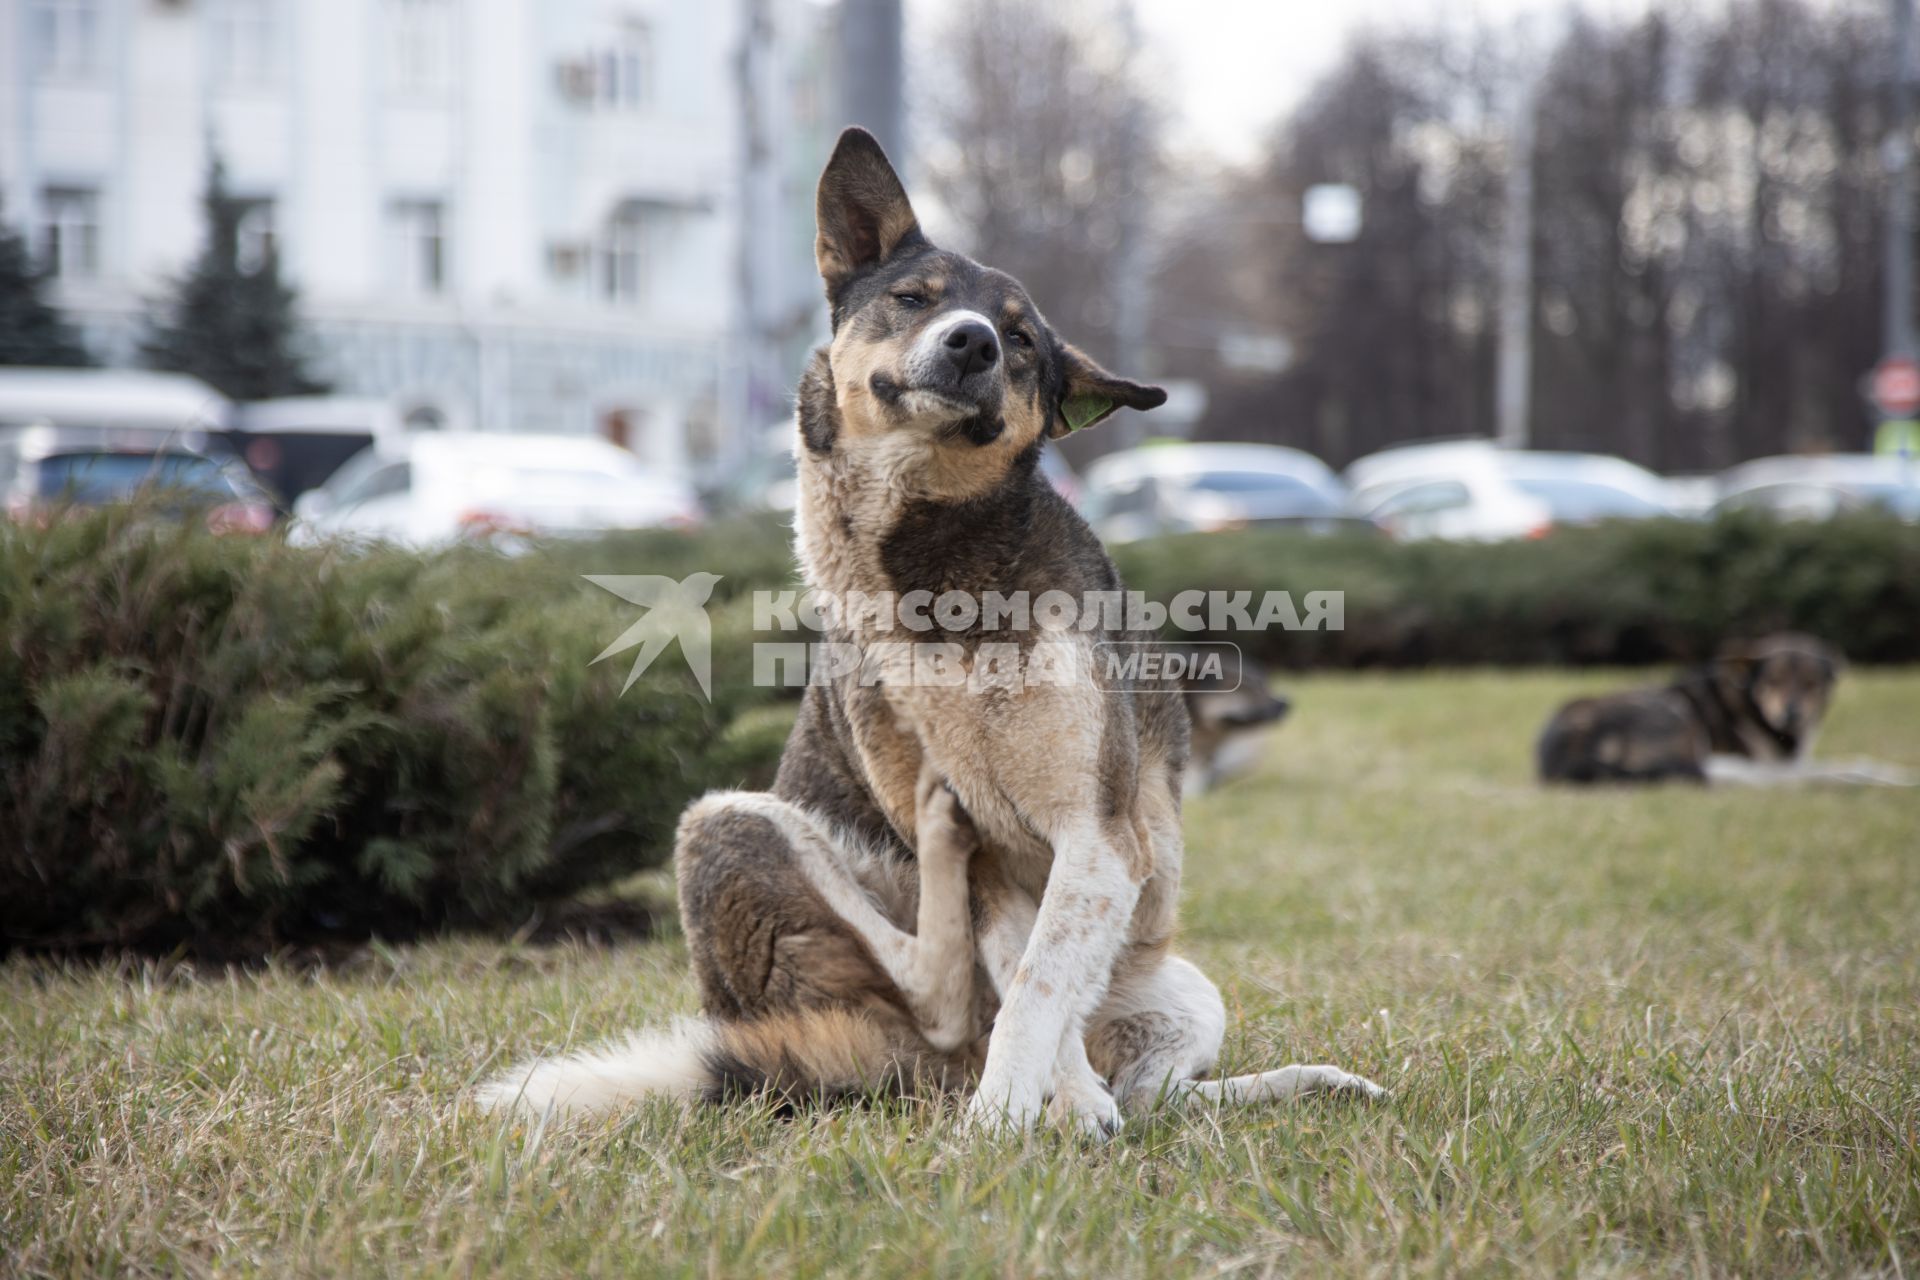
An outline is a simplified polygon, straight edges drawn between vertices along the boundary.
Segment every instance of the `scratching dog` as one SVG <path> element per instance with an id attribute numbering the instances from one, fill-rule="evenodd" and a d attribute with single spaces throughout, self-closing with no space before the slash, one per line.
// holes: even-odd
<path id="1" fill-rule="evenodd" d="M 810 683 L 771 793 L 711 793 L 683 815 L 675 852 L 682 916 L 703 1006 L 701 1019 L 611 1050 L 520 1067 L 484 1092 L 491 1103 L 592 1110 L 650 1094 L 821 1096 L 855 1088 L 971 1085 L 970 1120 L 1024 1128 L 1043 1118 L 1094 1137 L 1118 1130 L 1124 1113 L 1183 1098 L 1253 1102 L 1328 1090 L 1378 1097 L 1379 1086 L 1333 1066 L 1304 1065 L 1211 1081 L 1227 1018 L 1215 984 L 1172 949 L 1183 854 L 1180 804 L 1190 736 L 1179 684 L 1101 661 L 1102 647 L 1154 643 L 1119 620 L 1086 630 L 953 615 L 906 639 L 872 615 L 852 609 L 830 620 L 829 640 L 863 654 L 859 670 Z M 849 129 L 840 139 L 818 185 L 816 258 L 831 310 L 832 340 L 814 356 L 799 385 L 796 546 L 807 584 L 829 597 L 1081 598 L 1122 588 L 1097 538 L 1037 470 L 1049 440 L 1164 401 L 1165 392 L 1112 374 L 1057 335 L 1016 279 L 929 243 L 896 174 L 870 134 Z M 935 648 L 956 660 L 963 683 L 916 678 Z M 1015 670 L 1075 673 L 1072 678 L 1003 682 L 994 673 L 1009 654 Z"/>

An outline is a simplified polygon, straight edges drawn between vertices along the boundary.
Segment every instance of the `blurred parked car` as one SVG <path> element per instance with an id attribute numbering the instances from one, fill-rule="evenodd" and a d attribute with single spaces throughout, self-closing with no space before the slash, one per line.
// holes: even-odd
<path id="1" fill-rule="evenodd" d="M 381 399 L 334 396 L 287 397 L 253 402 L 238 407 L 221 438 L 275 492 L 284 505 L 291 505 L 300 495 L 326 482 L 343 464 L 377 440 L 397 438 L 404 429 L 394 405 Z"/>
<path id="2" fill-rule="evenodd" d="M 1711 474 L 1688 474 L 1663 477 L 1665 502 L 1672 514 L 1681 518 L 1698 519 L 1709 516 L 1719 496 L 1719 478 Z"/>
<path id="3" fill-rule="evenodd" d="M 796 431 L 793 421 L 788 419 L 761 429 L 747 457 L 712 463 L 705 467 L 698 491 L 708 510 L 718 517 L 793 510 L 797 497 L 797 466 L 794 454 Z"/>
<path id="4" fill-rule="evenodd" d="M 1838 454 L 1815 456 L 1782 456 L 1758 459 L 1729 469 L 1719 478 L 1720 499 L 1714 511 L 1760 511 L 1784 519 L 1823 519 L 1853 511 L 1882 510 L 1908 521 L 1920 521 L 1920 461 L 1890 455 Z"/>
<path id="5" fill-rule="evenodd" d="M 422 546 L 507 534 L 538 536 L 584 536 L 616 529 L 696 524 L 702 513 L 690 482 L 678 474 L 646 466 L 629 451 L 594 437 L 434 431 L 378 441 L 342 466 L 325 485 L 309 491 L 295 503 L 299 540 L 344 536 L 365 537 Z"/>
<path id="6" fill-rule="evenodd" d="M 0 442 L 0 500 L 10 520 L 23 521 L 47 520 L 67 507 L 92 507 L 150 497 L 155 512 L 175 519 L 201 515 L 215 532 L 265 532 L 278 515 L 269 495 L 239 461 L 171 446 L 127 445 L 123 431 L 37 426 L 8 433 Z"/>
<path id="7" fill-rule="evenodd" d="M 1559 525 L 1584 525 L 1608 519 L 1639 519 L 1672 515 L 1663 481 L 1655 474 L 1622 459 L 1603 455 L 1502 449 L 1483 439 L 1402 446 L 1364 457 L 1351 464 L 1344 475 L 1350 488 L 1349 512 L 1370 519 L 1400 539 L 1442 538 L 1479 541 L 1541 536 Z"/>
<path id="8" fill-rule="evenodd" d="M 1105 540 L 1117 543 L 1169 532 L 1212 531 L 1256 525 L 1292 526 L 1323 533 L 1355 523 L 1342 511 L 1345 494 L 1340 481 L 1324 463 L 1307 452 L 1278 446 L 1253 444 L 1167 442 L 1142 446 L 1101 457 L 1086 469 L 1080 508 L 1091 525 Z"/>

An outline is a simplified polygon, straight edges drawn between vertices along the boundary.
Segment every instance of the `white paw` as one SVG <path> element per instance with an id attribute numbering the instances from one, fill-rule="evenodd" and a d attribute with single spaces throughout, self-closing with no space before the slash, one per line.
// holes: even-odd
<path id="1" fill-rule="evenodd" d="M 1356 1095 L 1370 1101 L 1384 1101 L 1391 1096 L 1388 1090 L 1366 1078 L 1329 1065 L 1318 1068 L 1324 1074 L 1315 1091 L 1331 1093 Z"/>
<path id="2" fill-rule="evenodd" d="M 1046 1114 L 1052 1124 L 1088 1140 L 1102 1142 L 1116 1136 L 1122 1128 L 1123 1118 L 1116 1100 L 1098 1079 L 1090 1076 L 1061 1082 L 1046 1107 Z"/>
<path id="3" fill-rule="evenodd" d="M 994 1087 L 984 1077 L 981 1085 L 967 1104 L 964 1126 L 970 1132 L 1014 1131 L 1019 1132 L 1031 1129 L 1042 1111 L 1042 1100 L 1037 1091 L 1009 1089 L 1005 1086 Z"/>

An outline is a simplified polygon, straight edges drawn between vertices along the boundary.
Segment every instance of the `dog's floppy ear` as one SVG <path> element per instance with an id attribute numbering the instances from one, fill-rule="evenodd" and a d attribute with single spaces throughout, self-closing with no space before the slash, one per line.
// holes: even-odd
<path id="1" fill-rule="evenodd" d="M 892 256 L 903 245 L 924 241 L 906 192 L 878 141 L 864 129 L 853 127 L 843 131 L 821 177 L 816 196 L 816 262 L 831 301 L 851 276 Z"/>
<path id="2" fill-rule="evenodd" d="M 1111 374 L 1076 348 L 1063 344 L 1060 354 L 1062 365 L 1059 397 L 1048 428 L 1048 437 L 1056 439 L 1097 424 L 1122 407 L 1143 410 L 1159 407 L 1167 400 L 1167 394 L 1162 388 L 1137 383 Z"/>

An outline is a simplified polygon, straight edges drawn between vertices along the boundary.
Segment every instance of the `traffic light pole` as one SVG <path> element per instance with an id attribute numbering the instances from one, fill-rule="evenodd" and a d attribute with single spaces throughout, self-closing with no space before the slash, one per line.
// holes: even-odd
<path id="1" fill-rule="evenodd" d="M 1883 355 L 1915 356 L 1913 315 L 1913 229 L 1914 182 L 1912 173 L 1914 28 L 1914 0 L 1892 0 L 1895 66 L 1892 88 L 1892 124 L 1885 148 L 1885 162 L 1888 170 L 1885 257 L 1886 290 L 1883 333 Z"/>

